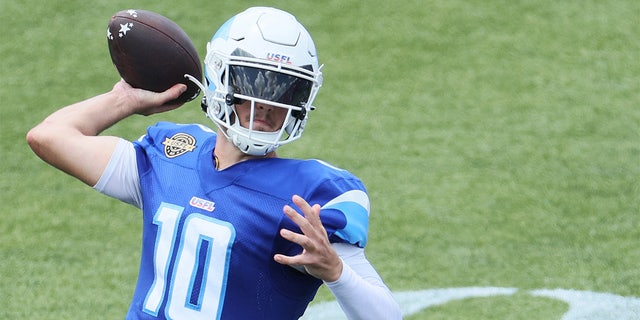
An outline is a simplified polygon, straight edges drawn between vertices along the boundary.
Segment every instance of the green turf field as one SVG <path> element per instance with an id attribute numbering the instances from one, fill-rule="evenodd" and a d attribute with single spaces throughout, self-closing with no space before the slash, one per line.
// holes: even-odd
<path id="1" fill-rule="evenodd" d="M 249 6 L 263 4 L 290 10 L 309 28 L 318 48 L 326 79 L 303 139 L 282 149 L 280 156 L 319 158 L 348 169 L 363 179 L 373 199 L 368 256 L 393 291 L 407 300 L 446 297 L 457 288 L 480 288 L 481 296 L 465 291 L 455 299 L 405 313 L 407 319 L 562 319 L 632 319 L 640 317 L 640 109 L 640 2 L 636 0 L 530 1 L 394 1 L 134 1 L 26 0 L 0 2 L 1 39 L 0 44 L 0 193 L 0 319 L 122 319 L 126 313 L 138 272 L 141 218 L 136 209 L 103 196 L 43 163 L 27 147 L 24 136 L 29 129 L 60 106 L 109 90 L 118 77 L 107 51 L 106 28 L 110 15 L 122 9 L 137 8 L 160 12 L 183 26 L 203 55 L 206 42 L 225 19 Z M 154 121 L 199 122 L 209 125 L 195 100 L 178 110 L 150 117 L 133 117 L 107 131 L 134 140 Z M 594 308 L 601 302 L 610 311 L 578 317 L 571 303 L 536 290 L 555 290 Z M 328 290 L 322 288 L 315 304 L 332 299 Z M 490 288 L 513 288 L 508 294 L 491 294 Z"/>

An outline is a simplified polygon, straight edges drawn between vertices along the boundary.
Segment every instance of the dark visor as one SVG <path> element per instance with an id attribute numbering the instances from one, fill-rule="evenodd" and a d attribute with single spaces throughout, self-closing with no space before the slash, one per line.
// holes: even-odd
<path id="1" fill-rule="evenodd" d="M 308 101 L 312 86 L 311 81 L 294 76 L 274 71 L 245 66 L 229 65 L 230 77 L 230 84 L 236 93 L 261 99 L 299 107 Z"/>

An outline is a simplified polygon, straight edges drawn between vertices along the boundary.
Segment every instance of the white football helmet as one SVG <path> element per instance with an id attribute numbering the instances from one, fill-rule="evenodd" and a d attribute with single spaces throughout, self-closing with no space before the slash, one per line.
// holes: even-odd
<path id="1" fill-rule="evenodd" d="M 264 155 L 275 150 L 280 146 L 300 138 L 310 111 L 314 109 L 312 104 L 322 84 L 322 76 L 314 43 L 310 35 L 294 16 L 284 11 L 267 7 L 252 7 L 238 14 L 222 25 L 207 45 L 207 52 L 204 62 L 205 85 L 202 106 L 207 115 L 221 130 L 228 140 L 246 154 L 260 156 Z M 275 132 L 265 132 L 252 129 L 256 103 L 287 109 L 286 117 L 280 129 Z M 248 127 L 241 126 L 237 116 L 235 106 L 246 101 L 251 101 L 251 115 Z"/>

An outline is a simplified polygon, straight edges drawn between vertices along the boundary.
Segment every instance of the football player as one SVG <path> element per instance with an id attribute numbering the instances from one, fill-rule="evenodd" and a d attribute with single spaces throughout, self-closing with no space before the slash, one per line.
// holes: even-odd
<path id="1" fill-rule="evenodd" d="M 204 93 L 202 107 L 206 114 L 217 126 L 217 132 L 197 124 L 158 123 L 148 128 L 144 136 L 133 143 L 117 137 L 99 135 L 104 129 L 133 114 L 155 114 L 180 107 L 164 104 L 177 98 L 187 87 L 180 83 L 164 92 L 158 93 L 133 88 L 122 79 L 108 92 L 57 110 L 27 134 L 28 144 L 42 159 L 105 194 L 141 208 L 143 215 L 143 245 L 138 280 L 126 319 L 299 319 L 323 282 L 331 290 L 349 319 L 400 319 L 402 314 L 389 289 L 365 256 L 370 201 L 362 182 L 349 172 L 320 161 L 278 158 L 275 149 L 301 137 L 315 97 L 323 82 L 314 43 L 308 32 L 291 14 L 274 8 L 253 7 L 231 18 L 215 34 L 207 46 L 204 84 L 198 83 Z"/>

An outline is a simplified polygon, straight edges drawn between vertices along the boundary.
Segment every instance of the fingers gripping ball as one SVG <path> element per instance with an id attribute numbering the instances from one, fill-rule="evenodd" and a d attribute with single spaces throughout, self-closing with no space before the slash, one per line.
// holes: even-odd
<path id="1" fill-rule="evenodd" d="M 161 92 L 178 83 L 185 83 L 188 88 L 175 102 L 187 102 L 198 96 L 200 89 L 195 83 L 184 77 L 186 73 L 202 82 L 202 70 L 199 56 L 192 42 L 186 33 L 176 23 L 161 15 L 153 12 L 142 10 L 124 10 L 114 14 L 110 20 L 107 32 L 108 45 L 111 58 L 121 77 L 131 86 L 157 92 Z"/>

